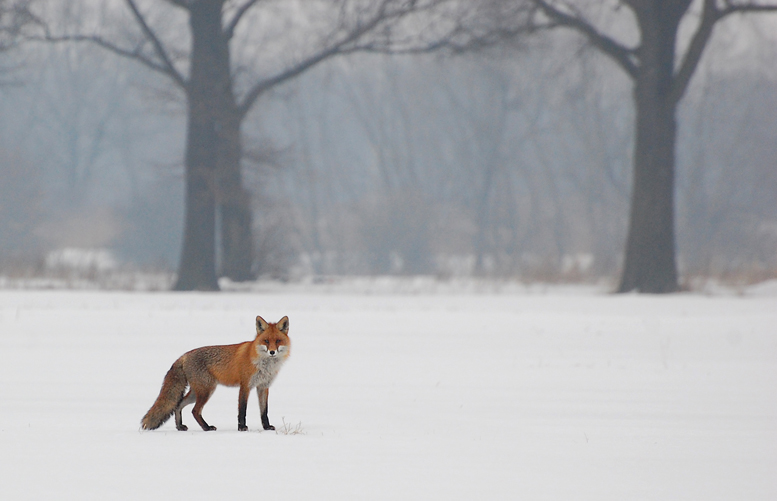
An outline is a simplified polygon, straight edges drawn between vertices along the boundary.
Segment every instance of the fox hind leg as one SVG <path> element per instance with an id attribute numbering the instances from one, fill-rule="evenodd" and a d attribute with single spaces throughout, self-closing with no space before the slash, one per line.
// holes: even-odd
<path id="1" fill-rule="evenodd" d="M 195 401 L 195 395 L 191 389 L 190 389 L 186 395 L 183 398 L 175 410 L 175 421 L 177 430 L 182 431 L 187 431 L 188 427 L 182 423 L 182 412 L 183 408 L 189 405 Z"/>
<path id="2" fill-rule="evenodd" d="M 208 424 L 203 418 L 201 414 L 202 409 L 210 398 L 215 388 L 202 388 L 192 389 L 196 399 L 192 413 L 195 419 L 204 431 L 215 431 L 216 427 Z"/>

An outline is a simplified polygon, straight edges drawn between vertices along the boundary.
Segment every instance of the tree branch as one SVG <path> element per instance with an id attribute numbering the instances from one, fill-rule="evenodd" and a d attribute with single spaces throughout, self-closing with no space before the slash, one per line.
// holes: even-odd
<path id="1" fill-rule="evenodd" d="M 44 41 L 53 43 L 70 42 L 87 42 L 92 43 L 117 55 L 139 62 L 150 69 L 160 73 L 170 78 L 183 89 L 186 90 L 186 83 L 177 73 L 171 74 L 167 66 L 160 64 L 142 53 L 142 45 L 138 45 L 134 50 L 126 49 L 118 46 L 98 36 L 78 35 L 54 36 L 48 34 L 44 37 L 28 37 L 28 40 L 35 41 Z"/>
<path id="2" fill-rule="evenodd" d="M 293 66 L 269 78 L 257 82 L 246 94 L 238 107 L 238 112 L 241 117 L 246 115 L 259 97 L 263 93 L 273 87 L 293 78 L 321 62 L 341 52 L 341 44 L 337 44 L 308 58 Z"/>
<path id="3" fill-rule="evenodd" d="M 187 0 L 166 0 L 167 2 L 182 8 L 187 9 L 189 8 L 190 4 L 191 3 Z"/>
<path id="4" fill-rule="evenodd" d="M 74 42 L 85 42 L 92 43 L 119 56 L 138 62 L 150 69 L 166 76 L 185 91 L 188 85 L 186 79 L 178 72 L 167 55 L 161 43 L 147 24 L 137 8 L 133 0 L 126 0 L 136 20 L 140 25 L 145 37 L 134 49 L 124 48 L 97 35 L 70 35 L 54 36 L 50 33 L 48 25 L 41 19 L 33 17 L 34 22 L 43 30 L 45 36 L 30 36 L 24 37 L 30 41 L 42 41 L 51 43 Z M 143 47 L 145 41 L 149 41 L 154 45 L 156 54 L 162 61 L 157 61 L 143 53 Z M 177 5 L 180 0 L 167 0 Z"/>
<path id="5" fill-rule="evenodd" d="M 157 56 L 161 61 L 161 66 L 165 68 L 165 73 L 177 83 L 181 87 L 185 89 L 187 85 L 186 80 L 177 70 L 170 59 L 162 43 L 147 23 L 145 19 L 138 9 L 134 0 L 125 0 L 133 15 L 140 26 L 144 35 L 151 43 Z"/>
<path id="6" fill-rule="evenodd" d="M 452 18 L 438 15 L 436 21 L 437 25 L 425 30 L 433 33 L 433 38 L 419 39 L 415 32 L 403 39 L 375 40 L 360 44 L 355 49 L 362 52 L 399 55 L 430 53 L 441 50 L 456 54 L 481 50 L 493 47 L 505 42 L 518 39 L 522 35 L 529 34 L 547 28 L 531 22 L 537 7 L 521 1 L 515 2 L 505 2 L 501 0 L 493 0 L 489 2 L 475 3 L 467 6 L 472 10 L 468 12 L 460 11 Z M 444 28 L 441 34 L 438 29 L 441 24 Z"/>
<path id="7" fill-rule="evenodd" d="M 402 17 L 414 9 L 414 1 L 394 12 L 389 12 L 388 7 L 392 0 L 383 0 L 380 6 L 372 17 L 364 23 L 360 23 L 342 39 L 332 44 L 328 47 L 271 77 L 258 82 L 249 89 L 238 107 L 238 111 L 241 116 L 245 116 L 254 104 L 260 95 L 269 89 L 293 78 L 321 62 L 334 56 L 353 52 L 359 49 L 354 47 L 348 48 L 348 44 L 352 44 L 384 22 L 397 19 Z"/>
<path id="8" fill-rule="evenodd" d="M 723 18 L 736 13 L 765 12 L 777 12 L 777 5 L 751 4 L 735 4 L 728 0 L 722 9 L 718 7 L 715 0 L 705 0 L 701 20 L 697 29 L 693 36 L 673 81 L 670 97 L 675 104 L 682 98 L 699 63 L 716 24 Z"/>
<path id="9" fill-rule="evenodd" d="M 239 7 L 226 27 L 224 32 L 227 39 L 231 39 L 234 35 L 234 31 L 244 15 L 256 4 L 261 0 L 249 0 Z"/>
<path id="10" fill-rule="evenodd" d="M 362 44 L 349 49 L 348 52 L 361 52 L 390 55 L 411 55 L 426 54 L 442 50 L 447 50 L 453 53 L 458 54 L 494 47 L 505 40 L 513 39 L 521 35 L 535 32 L 538 28 L 534 26 L 522 26 L 511 29 L 502 29 L 479 34 L 462 26 L 457 26 L 449 32 L 448 36 L 443 37 L 425 44 L 401 48 L 374 42 Z"/>
<path id="11" fill-rule="evenodd" d="M 595 46 L 621 66 L 632 78 L 636 77 L 639 69 L 635 60 L 636 50 L 625 47 L 610 37 L 600 32 L 590 23 L 578 15 L 564 12 L 544 0 L 532 0 L 537 7 L 553 22 L 545 27 L 549 28 L 561 26 L 573 29 L 583 35 Z"/>
<path id="12" fill-rule="evenodd" d="M 682 98 L 703 54 L 705 48 L 712 34 L 715 25 L 721 17 L 721 12 L 716 5 L 716 0 L 704 0 L 704 3 L 701 20 L 697 29 L 693 35 L 690 43 L 677 72 L 672 82 L 672 88 L 670 92 L 670 98 L 672 102 L 676 104 Z"/>
<path id="13" fill-rule="evenodd" d="M 720 10 L 721 14 L 720 17 L 722 18 L 735 13 L 771 12 L 777 12 L 777 4 L 767 4 L 745 3 L 735 3 L 730 0 L 726 0 L 724 9 Z"/>

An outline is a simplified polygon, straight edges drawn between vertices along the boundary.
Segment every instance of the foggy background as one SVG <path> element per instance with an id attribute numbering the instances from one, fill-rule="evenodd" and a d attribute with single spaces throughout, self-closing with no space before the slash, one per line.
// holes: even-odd
<path id="1" fill-rule="evenodd" d="M 286 279 L 323 275 L 411 275 L 509 277 L 529 281 L 584 281 L 615 278 L 622 265 L 631 183 L 634 118 L 630 81 L 614 64 L 569 33 L 536 34 L 521 44 L 457 56 L 356 54 L 329 60 L 260 98 L 243 126 L 245 182 L 252 194 L 255 232 L 254 272 L 258 277 Z M 125 272 L 175 273 L 181 251 L 184 202 L 183 160 L 186 122 L 185 97 L 153 71 L 89 44 L 31 42 L 3 54 L 0 93 L 0 275 L 13 278 Z M 777 47 L 773 16 L 731 19 L 719 25 L 679 109 L 677 191 L 678 261 L 683 280 L 701 276 L 748 282 L 777 276 Z M 46 14 L 61 30 L 82 30 L 111 16 L 85 2 L 43 2 Z M 258 47 L 249 31 L 233 42 L 234 58 L 246 62 L 244 71 L 263 71 L 253 61 Z M 186 48 L 185 15 L 167 22 L 167 38 Z M 279 51 L 309 41 L 290 40 Z"/>

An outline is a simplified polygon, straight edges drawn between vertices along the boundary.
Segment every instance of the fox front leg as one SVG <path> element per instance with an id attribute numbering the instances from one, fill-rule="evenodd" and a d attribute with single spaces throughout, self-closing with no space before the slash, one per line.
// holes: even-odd
<path id="1" fill-rule="evenodd" d="M 275 430 L 275 427 L 269 423 L 268 412 L 268 400 L 269 388 L 257 388 L 257 393 L 258 397 L 261 416 L 262 425 L 264 430 Z"/>
<path id="2" fill-rule="evenodd" d="M 247 431 L 248 429 L 246 422 L 246 416 L 248 396 L 250 392 L 250 388 L 241 385 L 239 394 L 238 411 L 238 431 Z"/>

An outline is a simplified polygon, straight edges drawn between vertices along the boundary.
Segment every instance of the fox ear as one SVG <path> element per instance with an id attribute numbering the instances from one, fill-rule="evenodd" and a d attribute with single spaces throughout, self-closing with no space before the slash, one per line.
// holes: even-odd
<path id="1" fill-rule="evenodd" d="M 256 326 L 257 332 L 258 334 L 264 331 L 268 328 L 268 324 L 261 316 L 257 316 L 256 319 Z"/>
<path id="2" fill-rule="evenodd" d="M 278 321 L 276 325 L 280 331 L 287 334 L 289 329 L 289 320 L 287 316 L 285 316 L 280 320 Z"/>

